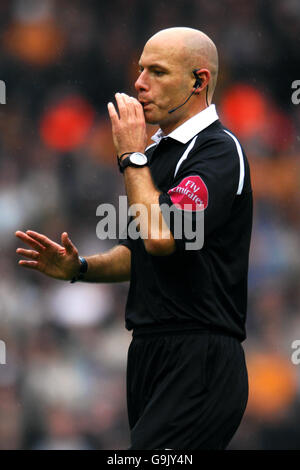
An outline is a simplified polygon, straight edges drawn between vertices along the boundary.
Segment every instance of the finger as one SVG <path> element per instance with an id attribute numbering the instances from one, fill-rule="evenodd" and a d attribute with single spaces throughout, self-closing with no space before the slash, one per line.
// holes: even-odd
<path id="1" fill-rule="evenodd" d="M 113 131 L 115 131 L 118 125 L 119 121 L 118 113 L 117 112 L 113 103 L 109 102 L 107 106 L 108 108 L 109 115 L 111 120 L 112 126 Z"/>
<path id="2" fill-rule="evenodd" d="M 125 95 L 124 98 L 127 106 L 128 114 L 128 119 L 129 117 L 131 118 L 135 121 L 137 116 L 136 113 L 134 99 L 134 98 L 124 94 Z"/>
<path id="3" fill-rule="evenodd" d="M 120 116 L 120 120 L 126 120 L 128 113 L 127 107 L 124 98 L 121 93 L 116 93 L 115 97 L 117 102 L 119 112 Z"/>
<path id="4" fill-rule="evenodd" d="M 35 260 L 39 258 L 40 254 L 36 251 L 32 250 L 28 250 L 20 248 L 19 247 L 16 251 L 17 253 L 21 255 L 33 259 L 31 260 Z"/>
<path id="5" fill-rule="evenodd" d="M 128 97 L 130 101 L 131 108 L 134 110 L 134 114 L 137 119 L 141 119 L 144 121 L 145 121 L 144 112 L 143 108 L 141 104 L 136 98 L 132 97 Z"/>
<path id="6" fill-rule="evenodd" d="M 66 250 L 67 253 L 69 254 L 73 254 L 77 252 L 77 250 L 76 248 L 71 241 L 66 232 L 63 232 L 61 236 L 61 241 Z"/>
<path id="7" fill-rule="evenodd" d="M 34 231 L 29 230 L 25 232 L 32 238 L 37 241 L 43 246 L 47 248 L 55 249 L 59 249 L 63 248 L 58 244 L 54 242 L 44 235 L 38 233 Z"/>
<path id="8" fill-rule="evenodd" d="M 18 232 L 15 232 L 16 237 L 20 239 L 23 242 L 27 244 L 33 248 L 38 251 L 42 251 L 45 250 L 45 247 L 43 246 L 35 240 L 27 235 L 26 233 L 20 231 L 16 231 Z"/>
<path id="9" fill-rule="evenodd" d="M 38 262 L 36 261 L 32 261 L 20 260 L 18 263 L 19 265 L 23 267 L 37 270 L 38 268 Z"/>
<path id="10" fill-rule="evenodd" d="M 143 107 L 139 101 L 137 99 L 133 98 L 132 98 L 134 101 L 135 110 L 137 118 L 142 121 L 145 122 L 145 117 Z"/>
<path id="11" fill-rule="evenodd" d="M 138 109 L 136 104 L 137 100 L 133 97 L 130 97 L 130 100 L 132 112 L 135 119 L 135 120 L 139 118 L 139 116 Z"/>

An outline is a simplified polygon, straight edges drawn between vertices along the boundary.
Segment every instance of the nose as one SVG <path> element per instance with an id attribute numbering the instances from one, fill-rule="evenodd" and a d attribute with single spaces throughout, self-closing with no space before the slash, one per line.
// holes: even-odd
<path id="1" fill-rule="evenodd" d="M 149 90 L 149 86 L 146 79 L 145 70 L 142 72 L 141 72 L 135 83 L 135 89 L 139 92 L 143 91 L 147 91 Z"/>

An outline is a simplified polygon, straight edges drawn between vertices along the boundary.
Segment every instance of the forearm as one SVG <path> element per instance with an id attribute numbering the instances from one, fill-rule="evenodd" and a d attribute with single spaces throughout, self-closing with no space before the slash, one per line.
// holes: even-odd
<path id="1" fill-rule="evenodd" d="M 88 264 L 88 270 L 83 279 L 86 282 L 97 282 L 108 283 L 130 281 L 131 254 L 130 249 L 123 245 L 118 245 L 111 250 L 104 253 L 86 257 Z"/>
<path id="2" fill-rule="evenodd" d="M 171 254 L 175 249 L 175 241 L 163 217 L 159 204 L 159 199 L 160 193 L 153 183 L 149 168 L 144 168 L 138 169 L 127 167 L 124 173 L 125 186 L 128 199 L 129 207 L 134 209 L 133 217 L 137 213 L 138 215 L 136 219 L 138 223 L 140 232 L 145 245 L 146 250 L 151 252 L 152 254 L 165 255 Z"/>

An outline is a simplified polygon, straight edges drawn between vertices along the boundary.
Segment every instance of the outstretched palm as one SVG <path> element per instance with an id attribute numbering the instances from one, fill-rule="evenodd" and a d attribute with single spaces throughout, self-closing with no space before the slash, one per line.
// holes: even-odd
<path id="1" fill-rule="evenodd" d="M 78 253 L 77 248 L 73 245 L 66 232 L 62 234 L 61 239 L 62 245 L 57 244 L 45 236 L 36 232 L 29 230 L 25 233 L 18 230 L 15 234 L 17 237 L 32 248 L 31 250 L 20 248 L 16 249 L 17 253 L 29 259 L 30 260 L 20 260 L 18 265 L 37 270 L 49 276 L 57 279 L 68 280 L 77 274 L 79 269 L 80 263 L 78 257 Z"/>

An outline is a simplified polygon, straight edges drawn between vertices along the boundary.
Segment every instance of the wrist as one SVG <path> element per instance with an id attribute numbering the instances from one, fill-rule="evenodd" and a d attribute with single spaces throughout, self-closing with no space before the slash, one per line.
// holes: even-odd
<path id="1" fill-rule="evenodd" d="M 79 263 L 79 268 L 77 274 L 74 276 L 73 277 L 70 282 L 73 283 L 77 282 L 78 281 L 83 280 L 86 273 L 88 269 L 88 263 L 86 259 L 80 256 L 78 258 Z"/>
<path id="2" fill-rule="evenodd" d="M 124 160 L 127 157 L 131 154 L 136 153 L 144 153 L 144 150 L 139 150 L 135 149 L 135 150 L 123 152 L 120 151 L 117 156 L 117 157 L 119 160 L 120 161 Z"/>
<path id="3" fill-rule="evenodd" d="M 119 169 L 121 173 L 123 173 L 125 169 L 129 166 L 137 168 L 142 168 L 146 166 L 148 166 L 148 161 L 147 157 L 144 153 L 140 152 L 126 152 L 117 157 L 117 160 Z"/>

